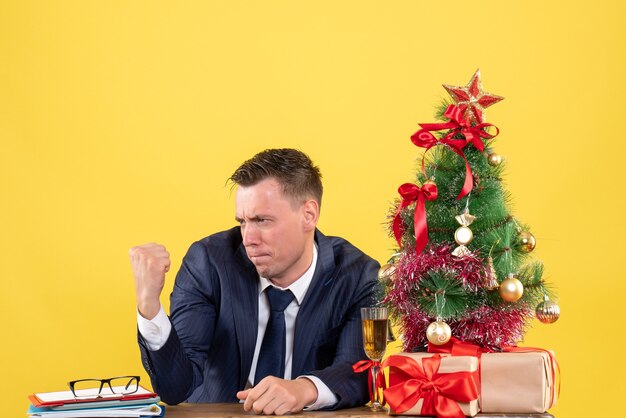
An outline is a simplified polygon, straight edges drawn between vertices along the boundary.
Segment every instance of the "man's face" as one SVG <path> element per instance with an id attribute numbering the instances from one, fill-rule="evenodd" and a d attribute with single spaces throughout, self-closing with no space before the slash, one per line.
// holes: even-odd
<path id="1" fill-rule="evenodd" d="M 236 195 L 236 219 L 240 224 L 244 247 L 249 258 L 255 266 L 259 275 L 285 287 L 301 276 L 310 266 L 312 256 L 313 236 L 318 216 L 318 205 L 313 199 L 297 205 L 283 194 L 281 185 L 274 178 L 268 178 L 252 186 L 247 187 L 239 186 Z"/>

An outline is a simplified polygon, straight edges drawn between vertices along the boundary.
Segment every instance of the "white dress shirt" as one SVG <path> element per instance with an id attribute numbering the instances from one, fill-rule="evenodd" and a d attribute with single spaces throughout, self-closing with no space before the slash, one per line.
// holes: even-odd
<path id="1" fill-rule="evenodd" d="M 317 262 L 318 250 L 314 244 L 312 262 L 310 267 L 302 276 L 285 289 L 273 285 L 268 279 L 260 277 L 258 289 L 258 304 L 259 308 L 257 337 L 251 369 L 249 374 L 247 387 L 252 387 L 261 346 L 269 318 L 270 311 L 269 300 L 264 290 L 269 286 L 273 286 L 283 290 L 289 289 L 294 295 L 294 299 L 284 311 L 286 331 L 285 379 L 292 379 L 292 364 L 295 329 L 295 322 L 301 304 L 311 283 Z M 148 348 L 153 351 L 160 349 L 166 342 L 171 331 L 171 323 L 162 306 L 158 314 L 151 320 L 147 320 L 138 313 L 138 328 Z M 306 408 L 312 410 L 334 405 L 338 400 L 335 394 L 316 376 L 306 375 L 297 378 L 307 378 L 315 384 L 318 392 L 318 399 Z"/>

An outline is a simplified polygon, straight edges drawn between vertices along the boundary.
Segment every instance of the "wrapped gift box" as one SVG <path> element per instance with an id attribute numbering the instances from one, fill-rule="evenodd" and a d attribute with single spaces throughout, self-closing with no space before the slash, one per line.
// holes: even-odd
<path id="1" fill-rule="evenodd" d="M 557 398 L 556 394 L 555 369 L 556 365 L 551 354 L 543 350 L 533 351 L 522 352 L 484 353 L 481 357 L 481 411 L 487 413 L 543 413 L 556 404 Z"/>
<path id="2" fill-rule="evenodd" d="M 444 354 L 440 359 L 439 369 L 435 371 L 440 374 L 452 374 L 458 372 L 469 372 L 463 374 L 463 380 L 466 386 L 474 391 L 476 399 L 466 402 L 453 401 L 458 405 L 465 416 L 473 416 L 477 414 L 479 409 L 478 398 L 479 389 L 478 384 L 478 358 L 470 356 L 449 356 Z M 400 353 L 389 357 L 384 364 L 389 365 L 389 388 L 385 390 L 385 398 L 389 405 L 390 409 L 389 413 L 393 415 L 421 415 L 424 402 L 423 398 L 415 399 L 415 403 L 407 410 L 402 410 L 406 408 L 393 408 L 399 403 L 393 401 L 389 395 L 396 389 L 417 376 L 407 373 L 406 369 L 401 369 L 390 364 L 402 360 L 403 357 L 408 358 L 413 360 L 423 368 L 423 359 L 435 356 L 439 357 L 439 355 L 430 353 Z M 437 391 L 435 396 L 445 396 L 449 398 L 446 394 Z M 394 356 L 397 360 L 391 360 Z"/>

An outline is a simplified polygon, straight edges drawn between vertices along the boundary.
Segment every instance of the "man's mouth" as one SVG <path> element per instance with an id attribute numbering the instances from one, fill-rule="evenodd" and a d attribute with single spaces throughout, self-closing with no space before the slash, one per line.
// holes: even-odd
<path id="1" fill-rule="evenodd" d="M 255 254 L 253 255 L 249 254 L 248 257 L 252 260 L 257 260 L 268 257 L 270 256 L 267 254 Z"/>

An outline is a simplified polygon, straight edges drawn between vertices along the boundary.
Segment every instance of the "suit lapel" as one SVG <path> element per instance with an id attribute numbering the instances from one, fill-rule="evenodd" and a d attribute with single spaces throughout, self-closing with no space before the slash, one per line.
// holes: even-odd
<path id="1" fill-rule="evenodd" d="M 317 336 L 321 328 L 325 326 L 324 321 L 320 316 L 324 314 L 326 302 L 326 292 L 331 288 L 329 280 L 333 279 L 329 276 L 335 268 L 333 249 L 330 242 L 322 233 L 316 230 L 315 238 L 318 245 L 318 261 L 314 275 L 298 313 L 295 326 L 292 368 L 292 376 L 298 376 L 305 371 L 306 361 Z"/>
<path id="2" fill-rule="evenodd" d="M 236 335 L 239 350 L 240 366 L 241 375 L 238 387 L 243 388 L 249 375 L 255 348 L 258 326 L 258 275 L 253 265 L 247 257 L 242 245 L 236 253 L 234 266 L 230 264 L 224 266 L 228 279 L 232 301 L 232 309 Z"/>

